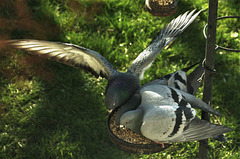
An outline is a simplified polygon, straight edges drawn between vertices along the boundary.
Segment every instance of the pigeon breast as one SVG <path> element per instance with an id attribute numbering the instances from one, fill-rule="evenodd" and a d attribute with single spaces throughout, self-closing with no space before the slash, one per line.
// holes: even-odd
<path id="1" fill-rule="evenodd" d="M 189 123 L 195 117 L 196 113 L 195 109 L 191 108 L 190 104 L 184 101 L 182 96 L 180 93 L 169 87 L 161 85 L 150 85 L 142 88 L 140 91 L 142 98 L 142 104 L 139 106 L 144 108 L 143 122 L 141 128 L 141 133 L 146 137 L 154 141 L 161 142 L 167 142 L 172 139 L 182 134 L 185 128 Z"/>
<path id="2" fill-rule="evenodd" d="M 196 112 L 194 109 L 190 108 L 186 108 L 186 110 L 185 110 L 178 106 L 162 105 L 163 106 L 159 106 L 153 107 L 145 113 L 143 120 L 143 123 L 141 127 L 141 131 L 142 135 L 154 141 L 159 142 L 163 142 L 165 143 L 169 141 L 182 134 L 184 130 L 184 129 L 188 124 L 195 116 Z M 184 113 L 186 111 L 190 111 L 192 115 L 190 118 L 186 117 Z"/>

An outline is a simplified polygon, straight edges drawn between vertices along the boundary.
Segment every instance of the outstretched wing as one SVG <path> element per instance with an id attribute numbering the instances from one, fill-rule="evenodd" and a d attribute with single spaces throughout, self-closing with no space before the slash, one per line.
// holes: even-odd
<path id="1" fill-rule="evenodd" d="M 172 41 L 177 37 L 191 24 L 201 11 L 200 11 L 193 15 L 193 14 L 195 10 L 194 9 L 191 13 L 187 12 L 182 15 L 178 16 L 177 18 L 172 20 L 169 24 L 166 25 L 164 29 L 161 30 L 157 36 L 145 50 L 139 54 L 139 55 L 133 62 L 128 70 L 128 72 L 133 73 L 137 75 L 142 79 L 144 74 L 144 71 L 149 68 L 161 50 Z"/>
<path id="2" fill-rule="evenodd" d="M 183 142 L 200 140 L 208 138 L 210 138 L 218 136 L 228 132 L 231 131 L 231 128 L 227 127 L 221 125 L 213 124 L 205 120 L 201 120 L 197 117 L 195 117 L 187 127 L 186 127 L 181 135 L 171 140 L 173 142 Z"/>
<path id="3" fill-rule="evenodd" d="M 116 73 L 117 72 L 109 62 L 102 56 L 96 52 L 92 50 L 79 46 L 71 44 L 66 43 L 54 42 L 38 40 L 24 39 L 21 39 L 17 40 L 8 40 L 7 43 L 8 46 L 11 47 L 25 51 L 27 51 L 31 54 L 50 59 L 56 61 L 60 62 L 76 67 L 82 68 L 90 72 L 97 77 L 101 76 L 107 79 L 112 75 Z"/>

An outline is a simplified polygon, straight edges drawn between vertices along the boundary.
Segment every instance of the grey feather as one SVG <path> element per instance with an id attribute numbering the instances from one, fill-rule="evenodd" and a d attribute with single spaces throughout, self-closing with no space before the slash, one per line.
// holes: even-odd
<path id="1" fill-rule="evenodd" d="M 164 85 L 168 85 L 168 81 L 174 74 L 178 72 L 177 70 L 176 72 L 168 74 L 164 76 L 152 81 L 145 84 L 144 85 L 144 86 L 151 85 L 156 85 L 154 84 L 159 85 L 157 84 Z M 196 86 L 193 84 L 191 84 L 196 82 L 194 76 L 196 75 L 192 73 L 195 72 L 196 68 L 191 74 L 190 72 L 190 76 L 192 74 L 193 77 L 188 77 L 188 74 L 187 77 L 187 81 L 188 85 L 186 85 L 187 88 L 189 84 L 190 85 Z M 185 68 L 184 68 L 178 71 L 182 71 L 181 70 L 185 72 L 187 72 L 199 63 L 195 63 L 197 64 L 194 64 Z M 198 87 L 194 89 L 196 90 L 200 87 L 198 86 Z M 200 83 L 201 85 L 201 82 Z"/>
<path id="2" fill-rule="evenodd" d="M 148 138 L 154 141 L 159 142 L 165 143 L 182 142 L 200 140 L 208 138 L 213 138 L 223 142 L 227 141 L 223 133 L 229 132 L 231 128 L 215 124 L 210 123 L 206 121 L 199 119 L 196 115 L 196 111 L 190 107 L 192 106 L 198 108 L 208 110 L 208 111 L 219 115 L 215 110 L 199 99 L 188 93 L 184 91 L 168 86 L 169 82 L 168 80 L 171 79 L 170 83 L 174 83 L 176 79 L 178 82 L 180 77 L 173 77 L 178 73 L 182 74 L 183 79 L 180 79 L 181 82 L 186 84 L 185 78 L 186 78 L 182 69 L 159 79 L 158 81 L 153 81 L 152 84 L 147 84 L 142 87 L 139 92 L 142 98 L 141 105 L 135 110 L 128 111 L 120 117 L 120 123 L 135 132 L 139 133 Z M 199 78 L 194 78 L 194 74 L 197 76 L 201 76 L 201 72 L 198 67 L 192 72 L 194 72 L 190 77 L 190 82 L 193 82 Z M 197 90 L 199 86 L 198 85 L 194 88 Z"/>
<path id="3" fill-rule="evenodd" d="M 195 108 L 201 109 L 209 113 L 220 116 L 222 115 L 210 106 L 198 98 L 188 93 L 175 88 L 164 85 L 146 85 L 146 86 L 141 88 L 140 91 L 142 98 L 143 100 L 143 95 L 145 95 L 144 100 L 149 100 L 149 102 L 154 102 L 159 104 L 158 98 L 165 98 L 169 100 L 165 100 L 163 101 L 170 102 L 171 102 L 170 105 L 176 101 L 174 101 L 175 97 L 173 95 L 173 94 L 168 93 L 172 91 L 172 90 L 177 93 L 176 94 L 178 99 L 177 103 L 181 101 L 181 99 L 182 99 L 191 104 L 192 107 Z M 155 94 L 158 95 L 156 99 L 152 98 L 151 96 Z M 152 92 L 152 94 L 150 94 L 148 93 Z M 166 103 L 161 103 L 164 104 L 168 104 Z M 154 101 L 155 100 L 157 101 Z"/>
<path id="4" fill-rule="evenodd" d="M 214 114 L 220 116 L 222 115 L 213 108 L 198 98 L 186 92 L 180 90 L 176 90 L 182 95 L 184 99 L 185 100 L 189 103 L 190 103 L 193 108 L 196 108 L 201 109 L 209 113 Z M 175 89 L 177 88 L 172 88 Z"/>
<path id="5" fill-rule="evenodd" d="M 202 64 L 199 65 L 199 66 L 194 69 L 195 70 L 191 72 L 187 77 L 187 92 L 191 94 L 195 95 L 198 89 L 201 85 L 203 76 L 204 76 L 204 67 L 203 69 Z"/>
<path id="6" fill-rule="evenodd" d="M 83 68 L 87 70 L 96 76 L 96 77 L 101 76 L 108 79 L 111 76 L 117 73 L 117 72 L 109 62 L 102 56 L 96 52 L 92 50 L 86 48 L 71 44 L 57 42 L 53 42 L 38 40 L 20 39 L 22 40 L 8 40 L 7 43 L 8 45 L 21 50 L 27 51 L 31 54 L 36 55 L 56 61 L 60 62 L 76 67 Z"/>
<path id="7" fill-rule="evenodd" d="M 135 110 L 141 103 L 141 98 L 140 94 L 134 94 L 128 101 L 128 102 L 121 106 L 117 112 L 115 118 L 116 124 L 119 125 L 120 123 L 120 118 L 122 115 L 123 114 L 128 111 L 133 110 Z"/>
<path id="8" fill-rule="evenodd" d="M 140 77 L 141 78 L 143 78 L 144 71 L 150 67 L 152 63 L 158 55 L 161 50 L 172 41 L 177 37 L 191 24 L 201 11 L 200 11 L 193 15 L 193 14 L 195 10 L 194 9 L 191 13 L 187 12 L 184 14 L 179 16 L 175 19 L 173 19 L 170 23 L 165 26 L 165 28 L 160 31 L 157 36 L 146 49 L 139 54 L 139 55 L 133 62 L 128 70 L 128 72 L 134 73 Z"/>
<path id="9" fill-rule="evenodd" d="M 77 67 L 79 67 L 89 71 L 96 76 L 100 76 L 104 77 L 108 79 L 108 84 L 106 88 L 105 96 L 105 104 L 109 110 L 124 104 L 133 96 L 140 86 L 139 82 L 139 78 L 155 59 L 162 48 L 172 41 L 190 25 L 200 12 L 200 11 L 194 14 L 194 9 L 191 13 L 187 12 L 185 14 L 181 15 L 174 19 L 161 30 L 157 36 L 147 48 L 135 59 L 130 67 L 126 73 L 121 73 L 114 69 L 112 65 L 102 56 L 96 52 L 92 50 L 79 46 L 65 43 L 23 39 L 24 40 L 11 40 L 7 41 L 7 44 L 12 47 L 26 51 L 27 51 L 31 54 L 36 55 L 53 60 Z M 194 101 L 194 98 L 191 97 L 189 98 L 187 93 L 187 95 L 183 97 L 188 99 L 190 103 L 197 106 L 197 108 L 208 110 L 208 112 L 218 114 L 206 106 L 201 107 L 200 105 L 204 103 Z M 165 102 L 172 101 L 169 97 Z M 163 79 L 161 82 L 165 83 L 167 79 Z M 180 97 L 182 98 L 182 95 L 178 95 Z"/>
<path id="10" fill-rule="evenodd" d="M 231 128 L 227 127 L 221 125 L 213 124 L 205 120 L 202 120 L 196 117 L 195 117 L 187 127 L 186 127 L 181 135 L 171 140 L 171 142 L 175 142 L 190 141 L 200 140 L 208 138 L 212 138 L 216 136 L 221 135 L 230 131 L 231 131 Z"/>
<path id="11" fill-rule="evenodd" d="M 172 75 L 168 80 L 168 86 L 176 88 L 183 91 L 187 92 L 187 79 L 186 72 L 185 72 L 181 70 L 180 70 L 176 72 L 172 74 Z"/>

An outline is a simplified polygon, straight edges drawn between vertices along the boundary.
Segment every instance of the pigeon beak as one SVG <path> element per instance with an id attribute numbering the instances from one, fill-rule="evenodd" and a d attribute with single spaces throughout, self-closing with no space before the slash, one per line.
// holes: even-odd
<path id="1" fill-rule="evenodd" d="M 110 99 L 108 96 L 110 95 L 106 94 L 105 103 L 106 106 L 108 110 L 115 108 L 117 105 L 118 107 L 118 102 L 119 104 L 118 99 L 120 98 L 117 97 L 112 95 Z"/>

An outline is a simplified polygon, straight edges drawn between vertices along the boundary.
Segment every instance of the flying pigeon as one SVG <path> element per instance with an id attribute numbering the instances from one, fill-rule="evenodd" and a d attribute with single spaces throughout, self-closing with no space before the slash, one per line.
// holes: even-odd
<path id="1" fill-rule="evenodd" d="M 207 121 L 199 119 L 196 115 L 196 110 L 192 108 L 197 103 L 201 101 L 195 102 L 191 101 L 188 93 L 185 93 L 188 91 L 194 94 L 200 85 L 196 81 L 203 75 L 204 69 L 200 64 L 187 78 L 186 72 L 182 70 L 177 71 L 162 78 L 160 78 L 158 82 L 153 82 L 142 87 L 139 91 L 139 95 L 141 98 L 141 104 L 135 108 L 132 106 L 130 110 L 125 107 L 121 107 L 118 114 L 116 116 L 116 123 L 124 126 L 139 134 L 141 134 L 147 138 L 159 143 L 167 143 L 182 142 L 200 140 L 212 137 L 220 141 L 226 141 L 224 134 L 232 129 L 221 125 L 213 124 Z M 193 87 L 191 89 L 187 89 L 187 86 Z"/>
<path id="2" fill-rule="evenodd" d="M 57 42 L 51 42 L 47 41 L 26 39 L 12 40 L 7 41 L 8 46 L 25 51 L 27 51 L 31 54 L 46 58 L 67 64 L 75 67 L 82 68 L 90 72 L 97 77 L 100 76 L 106 78 L 108 82 L 105 93 L 105 105 L 109 110 L 122 105 L 126 103 L 140 87 L 139 80 L 143 78 L 144 71 L 149 68 L 162 49 L 181 34 L 194 20 L 198 16 L 201 11 L 194 14 L 195 10 L 190 12 L 188 11 L 174 19 L 161 30 L 155 38 L 146 49 L 142 51 L 136 59 L 131 64 L 129 69 L 125 73 L 119 72 L 111 65 L 111 63 L 98 53 L 92 50 L 79 46 L 73 44 Z M 205 111 L 213 114 L 220 115 L 216 110 L 204 103 L 200 102 L 200 104 L 196 104 L 197 107 L 199 107 Z M 190 96 L 190 98 L 195 99 L 195 97 Z"/>

